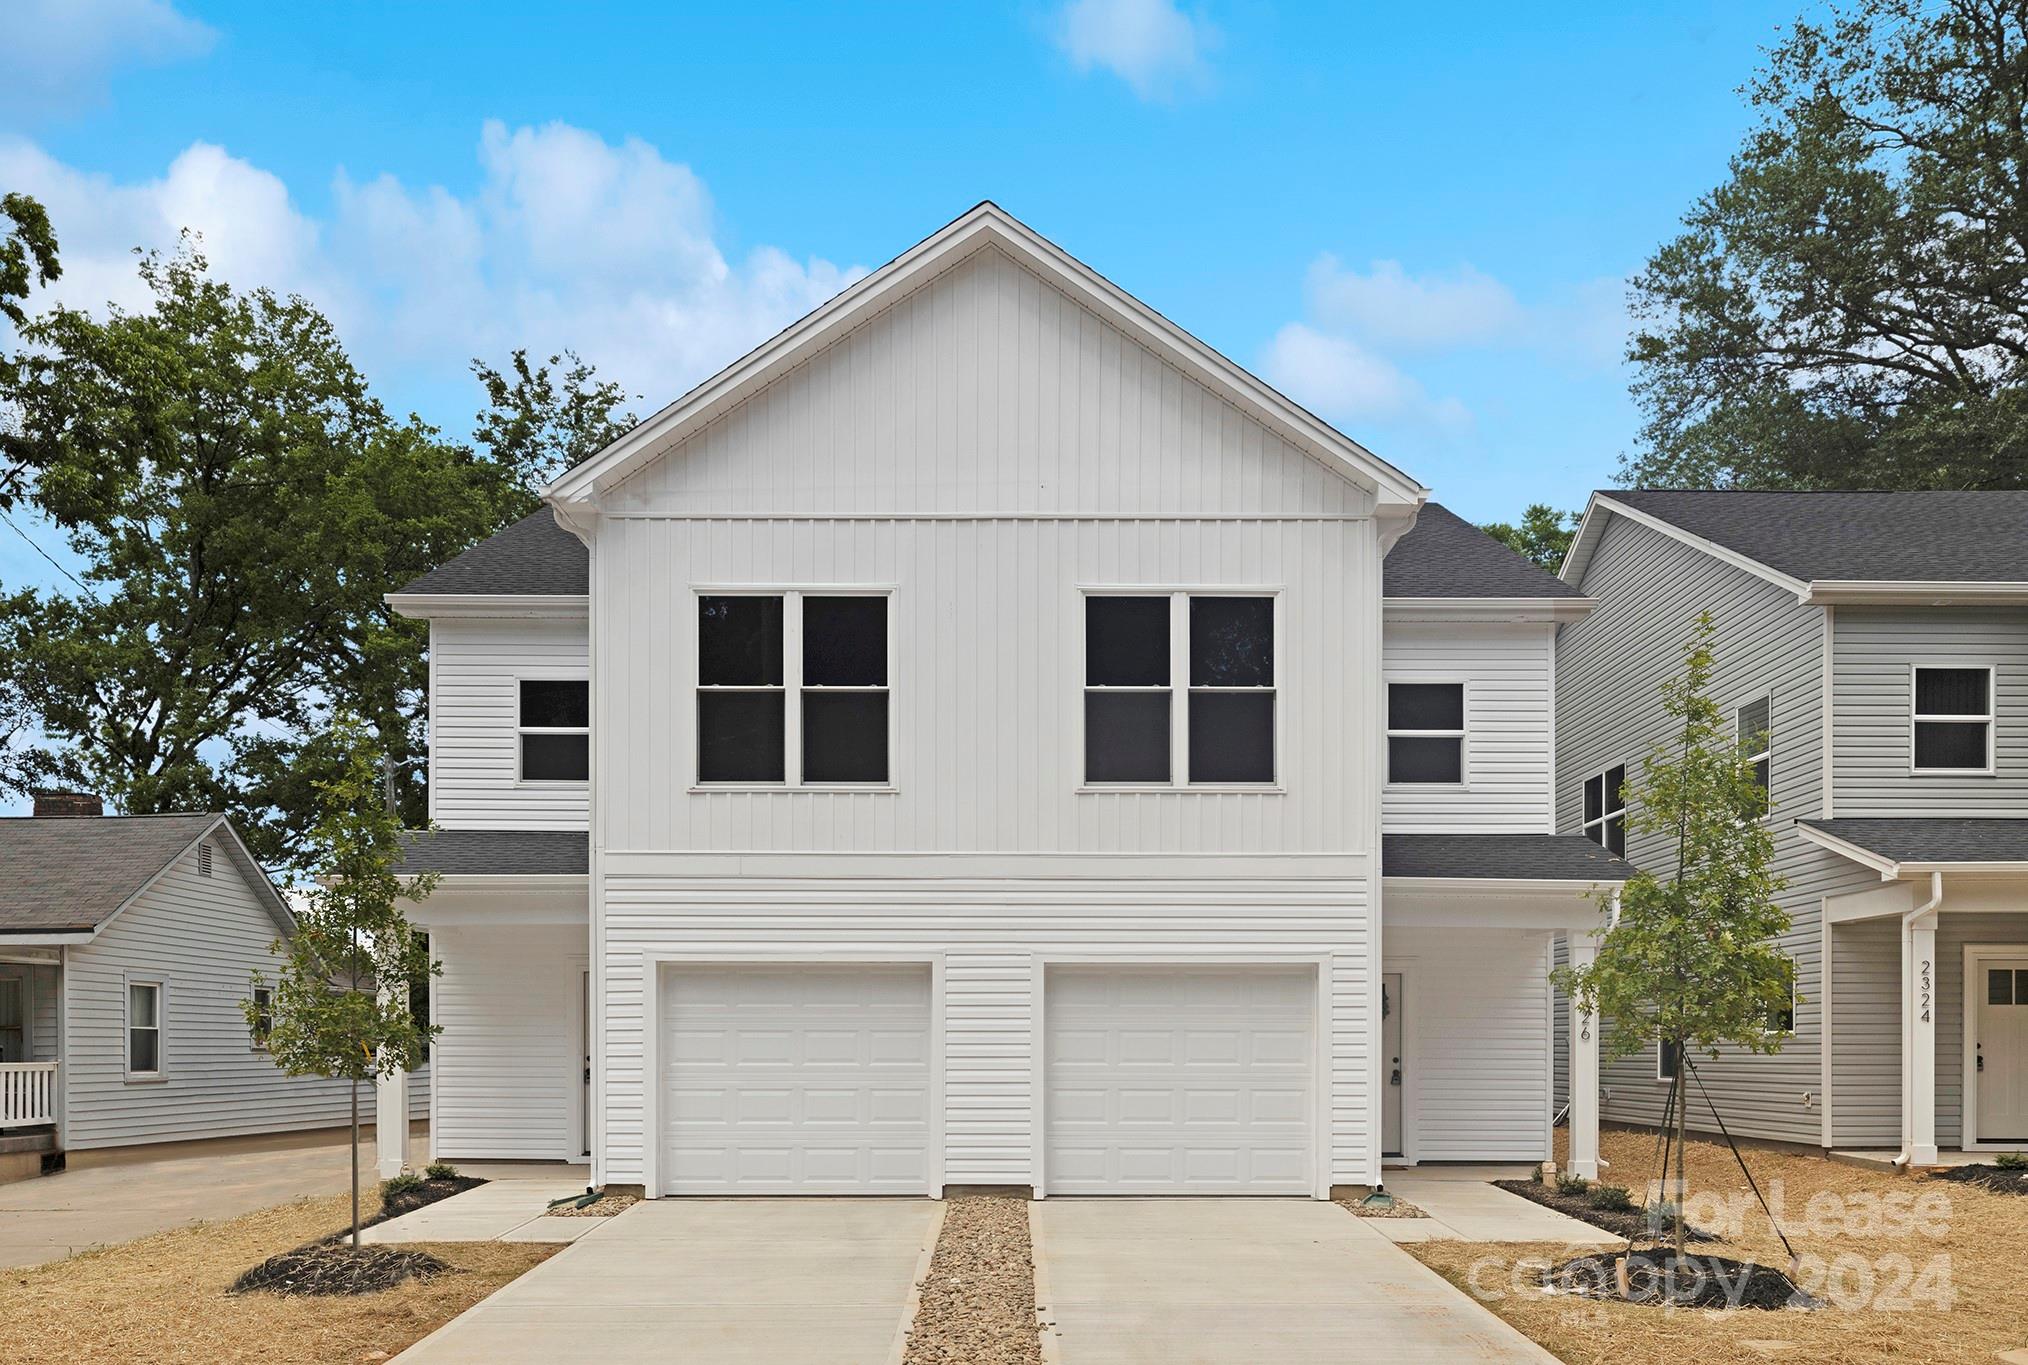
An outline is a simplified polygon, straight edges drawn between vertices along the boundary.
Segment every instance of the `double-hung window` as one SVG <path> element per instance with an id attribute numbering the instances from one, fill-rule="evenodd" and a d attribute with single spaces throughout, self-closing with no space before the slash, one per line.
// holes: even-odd
<path id="1" fill-rule="evenodd" d="M 1266 786 L 1276 782 L 1277 709 L 1275 599 L 1270 595 L 1231 593 L 1090 593 L 1085 595 L 1085 675 L 1083 681 L 1084 782 L 1091 786 L 1123 785 Z"/>
<path id="2" fill-rule="evenodd" d="M 1766 815 L 1771 809 L 1771 698 L 1764 696 L 1737 708 L 1735 715 L 1736 737 L 1742 759 L 1753 764 L 1754 778 L 1760 792 L 1760 813 Z"/>
<path id="3" fill-rule="evenodd" d="M 127 987 L 127 1075 L 136 1078 L 152 1078 L 160 1075 L 162 1067 L 162 988 L 159 983 L 130 981 Z"/>
<path id="4" fill-rule="evenodd" d="M 1584 836 L 1616 855 L 1625 854 L 1625 803 L 1626 767 L 1622 763 L 1586 779 L 1583 789 L 1583 814 L 1582 831 Z"/>
<path id="5" fill-rule="evenodd" d="M 1459 682 L 1394 682 L 1387 685 L 1388 783 L 1397 785 L 1418 784 L 1460 784 L 1464 781 L 1465 685 Z"/>
<path id="6" fill-rule="evenodd" d="M 1994 671 L 1990 666 L 1970 667 L 1917 667 L 1913 670 L 1912 743 L 1912 769 L 1917 772 L 1989 772 L 1993 769 Z"/>
<path id="7" fill-rule="evenodd" d="M 519 775 L 522 782 L 585 782 L 589 777 L 589 709 L 588 682 L 583 679 L 543 679 L 525 678 L 518 681 L 517 718 Z"/>
<path id="8" fill-rule="evenodd" d="M 884 786 L 890 781 L 890 699 L 888 669 L 888 597 L 878 592 L 706 593 L 698 597 L 697 775 L 701 785 Z"/>

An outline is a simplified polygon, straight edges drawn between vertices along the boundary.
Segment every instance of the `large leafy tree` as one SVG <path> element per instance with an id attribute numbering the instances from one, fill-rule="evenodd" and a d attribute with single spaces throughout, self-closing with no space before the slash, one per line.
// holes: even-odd
<path id="1" fill-rule="evenodd" d="M 0 314 L 17 326 L 27 321 L 22 304 L 34 285 L 50 283 L 61 276 L 56 239 L 44 207 L 31 196 L 12 192 L 0 196 L 0 224 L 4 224 L 6 234 L 0 237 Z"/>
<path id="2" fill-rule="evenodd" d="M 1546 504 L 1536 503 L 1526 507 L 1519 523 L 1494 522 L 1482 525 L 1480 529 L 1550 573 L 1556 573 L 1567 552 L 1580 519 L 1579 514 L 1559 511 Z"/>
<path id="3" fill-rule="evenodd" d="M 129 812 L 225 808 L 240 816 L 264 862 L 296 866 L 322 773 L 306 740 L 339 708 L 358 714 L 376 733 L 397 773 L 404 811 L 419 821 L 424 636 L 419 625 L 390 614 L 381 595 L 474 542 L 500 523 L 508 483 L 501 468 L 414 419 L 395 420 L 372 395 L 326 319 L 305 299 L 220 282 L 188 240 L 173 256 L 143 255 L 138 270 L 154 296 L 145 312 L 108 308 L 102 316 L 58 306 L 20 326 L 21 347 L 0 373 L 0 400 L 12 413 L 0 432 L 0 510 L 23 500 L 64 533 L 84 568 L 77 591 L 25 590 L 0 601 L 0 675 L 14 680 L 46 739 L 29 757 L 27 779 L 75 781 L 103 791 Z"/>
<path id="4" fill-rule="evenodd" d="M 555 478 L 610 444 L 635 424 L 634 413 L 618 411 L 627 399 L 621 384 L 600 379 L 593 367 L 569 350 L 549 357 L 546 363 L 531 366 L 526 349 L 515 349 L 504 372 L 475 359 L 471 367 L 486 395 L 488 406 L 478 415 L 474 436 L 494 461 L 510 474 L 516 487 L 509 511 L 524 517 L 538 506 L 540 490 Z"/>
<path id="5" fill-rule="evenodd" d="M 1646 415 L 1639 448 L 1622 469 L 1627 482 L 1679 486 L 1973 488 L 2028 487 L 2028 81 L 2028 5 L 2019 0 L 1862 0 L 1787 31 L 1745 91 L 1760 118 L 1731 162 L 1729 177 L 1691 207 L 1682 234 L 1660 248 L 1634 281 L 1636 396 Z"/>
<path id="6" fill-rule="evenodd" d="M 1558 969 L 1556 980 L 1580 1010 L 1599 1019 L 1606 1055 L 1619 1059 L 1660 1044 L 1688 1061 L 1693 1052 L 1714 1056 L 1722 1044 L 1761 1054 L 1778 1052 L 1787 1034 L 1775 1025 L 1791 1007 L 1792 967 L 1775 940 L 1791 923 L 1775 899 L 1786 883 L 1773 871 L 1774 837 L 1764 820 L 1767 804 L 1751 758 L 1758 736 L 1734 736 L 1709 690 L 1715 668 L 1713 620 L 1707 611 L 1684 648 L 1684 670 L 1661 689 L 1672 732 L 1644 758 L 1638 790 L 1627 793 L 1631 834 L 1655 836 L 1660 857 L 1648 858 L 1619 891 L 1619 915 L 1602 933 L 1596 960 L 1581 970 Z M 1675 1104 L 1679 1189 L 1688 1104 Z M 1676 1199 L 1675 1251 L 1683 1250 L 1682 1200 Z"/>

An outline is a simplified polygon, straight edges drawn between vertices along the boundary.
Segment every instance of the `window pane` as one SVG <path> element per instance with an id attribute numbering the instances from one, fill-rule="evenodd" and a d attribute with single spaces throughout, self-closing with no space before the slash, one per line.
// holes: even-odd
<path id="1" fill-rule="evenodd" d="M 1170 598 L 1164 597 L 1090 596 L 1085 600 L 1087 686 L 1166 686 L 1170 680 Z"/>
<path id="2" fill-rule="evenodd" d="M 783 681 L 782 648 L 782 598 L 778 596 L 707 596 L 699 598 L 699 683 L 705 685 L 780 685 Z"/>
<path id="3" fill-rule="evenodd" d="M 159 1034 L 155 1029 L 129 1029 L 129 1070 L 139 1073 L 151 1073 L 159 1071 Z"/>
<path id="4" fill-rule="evenodd" d="M 1678 1044 L 1664 1041 L 1659 1044 L 1658 1077 L 1662 1079 L 1671 1079 L 1678 1076 L 1680 1051 Z"/>
<path id="5" fill-rule="evenodd" d="M 1170 754 L 1171 692 L 1085 693 L 1085 780 L 1090 783 L 1161 782 L 1171 781 Z"/>
<path id="6" fill-rule="evenodd" d="M 1627 772 L 1625 765 L 1616 765 L 1605 773 L 1604 810 L 1623 810 L 1625 803 L 1625 791 Z"/>
<path id="7" fill-rule="evenodd" d="M 2010 969 L 1988 969 L 1988 985 L 1987 1004 L 1992 1005 L 2010 1005 L 2014 1003 L 2013 986 L 2013 973 Z"/>
<path id="8" fill-rule="evenodd" d="M 1273 629 L 1273 598 L 1261 597 L 1204 596 L 1190 598 L 1190 681 L 1192 686 L 1235 687 L 1266 687 L 1274 684 Z"/>
<path id="9" fill-rule="evenodd" d="M 1763 698 L 1738 709 L 1736 717 L 1737 738 L 1742 748 L 1749 753 L 1759 752 L 1765 745 L 1770 726 L 1768 699 Z"/>
<path id="10" fill-rule="evenodd" d="M 1464 726 L 1463 684 L 1397 684 L 1388 685 L 1388 730 L 1462 730 Z"/>
<path id="11" fill-rule="evenodd" d="M 887 600 L 884 596 L 855 596 L 851 597 L 805 597 L 803 601 L 803 671 L 805 684 L 817 686 L 886 686 Z"/>
<path id="12" fill-rule="evenodd" d="M 2018 1005 L 2028 1005 L 2028 969 L 2017 969 L 2015 973 L 2015 996 L 2014 1003 Z"/>
<path id="13" fill-rule="evenodd" d="M 784 781 L 784 694 L 780 692 L 703 692 L 698 694 L 698 779 L 703 782 L 751 781 L 758 782 Z"/>
<path id="14" fill-rule="evenodd" d="M 810 692 L 802 695 L 803 782 L 885 782 L 888 778 L 888 693 L 838 693 Z"/>
<path id="15" fill-rule="evenodd" d="M 1914 766 L 1918 768 L 1954 769 L 1983 769 L 1987 762 L 1987 723 L 1919 722 L 1914 727 Z"/>
<path id="16" fill-rule="evenodd" d="M 1607 819 L 1604 823 L 1605 837 L 1602 844 L 1610 852 L 1617 856 L 1624 856 L 1626 850 L 1624 816 L 1616 815 Z"/>
<path id="17" fill-rule="evenodd" d="M 525 734 L 521 737 L 522 755 L 522 780 L 527 781 L 584 781 L 588 779 L 588 736 L 580 734 Z"/>
<path id="18" fill-rule="evenodd" d="M 1462 740 L 1453 738 L 1409 737 L 1395 736 L 1388 740 L 1389 765 L 1388 778 L 1389 783 L 1458 783 L 1462 781 Z"/>
<path id="19" fill-rule="evenodd" d="M 156 987 L 145 985 L 130 985 L 129 1018 L 129 1027 L 150 1028 L 157 1026 L 159 1022 L 157 1015 L 158 991 Z"/>
<path id="20" fill-rule="evenodd" d="M 588 685 L 587 681 L 523 680 L 520 684 L 520 726 L 535 728 L 584 728 L 589 726 Z"/>
<path id="21" fill-rule="evenodd" d="M 1764 758 L 1754 763 L 1754 780 L 1764 796 L 1770 791 L 1770 760 Z"/>
<path id="22" fill-rule="evenodd" d="M 1589 823 L 1597 820 L 1603 815 L 1603 777 L 1596 776 L 1586 780 L 1583 789 L 1584 822 Z"/>
<path id="23" fill-rule="evenodd" d="M 1916 713 L 1924 715 L 1988 715 L 1987 689 L 1990 674 L 1984 669 L 1925 669 L 1916 670 Z"/>
<path id="24" fill-rule="evenodd" d="M 1251 693 L 1192 693 L 1189 698 L 1189 780 L 1193 783 L 1250 782 L 1274 781 L 1274 695 L 1270 692 Z"/>

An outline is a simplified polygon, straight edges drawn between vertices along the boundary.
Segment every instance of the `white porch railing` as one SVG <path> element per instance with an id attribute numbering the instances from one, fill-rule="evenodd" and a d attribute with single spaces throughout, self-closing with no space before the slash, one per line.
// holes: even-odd
<path id="1" fill-rule="evenodd" d="M 55 1123 L 56 1077 L 59 1063 L 53 1062 L 0 1063 L 0 1128 Z"/>

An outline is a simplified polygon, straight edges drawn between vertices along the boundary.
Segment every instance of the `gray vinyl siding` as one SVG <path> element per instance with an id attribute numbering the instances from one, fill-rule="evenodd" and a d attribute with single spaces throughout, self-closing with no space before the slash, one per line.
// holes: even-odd
<path id="1" fill-rule="evenodd" d="M 1841 817 L 2012 817 L 2028 812 L 2028 609 L 2014 607 L 1838 608 L 1834 617 L 1835 780 L 1834 813 Z M 1911 669 L 1919 663 L 1995 667 L 1996 734 L 1994 775 L 1915 774 L 1911 772 Z"/>
<path id="2" fill-rule="evenodd" d="M 68 949 L 66 985 L 70 1031 L 63 1060 L 66 1107 L 65 1146 L 80 1149 L 327 1127 L 344 1122 L 349 1114 L 349 1088 L 342 1082 L 284 1076 L 266 1052 L 253 1048 L 238 1002 L 247 996 L 252 970 L 274 976 L 278 962 L 269 950 L 278 925 L 221 848 L 211 877 L 200 876 L 195 848 L 182 855 L 157 882 L 103 929 L 93 942 Z M 129 1079 L 126 1074 L 125 999 L 129 980 L 162 984 L 161 1076 L 157 1079 Z M 427 1075 L 420 1072 L 412 1088 L 412 1112 L 426 1112 Z M 362 1121 L 372 1120 L 372 1091 L 362 1086 Z"/>
<path id="3" fill-rule="evenodd" d="M 1895 1148 L 1900 1143 L 1900 948 L 1898 916 L 1832 926 L 1832 1146 L 1848 1148 Z"/>
<path id="4" fill-rule="evenodd" d="M 1772 780 L 1778 871 L 1789 882 L 1779 901 L 1792 921 L 1780 944 L 1796 963 L 1799 997 L 1795 1035 L 1780 1054 L 1766 1057 L 1736 1052 L 1698 1063 L 1700 1076 L 1734 1132 L 1756 1137 L 1814 1143 L 1821 1141 L 1821 901 L 1824 896 L 1878 882 L 1872 874 L 1800 840 L 1794 822 L 1822 814 L 1822 665 L 1825 623 L 1821 609 L 1800 604 L 1793 593 L 1643 526 L 1616 517 L 1608 526 L 1579 586 L 1600 605 L 1588 619 L 1564 627 L 1558 636 L 1558 829 L 1581 829 L 1583 781 L 1603 768 L 1624 762 L 1637 790 L 1641 758 L 1666 736 L 1660 686 L 1681 669 L 1681 649 L 1702 609 L 1714 616 L 1716 667 L 1711 694 L 1727 712 L 1761 695 L 1770 696 L 1773 735 Z M 1633 1123 L 1659 1122 L 1668 1087 L 1655 1081 L 1655 1051 L 1610 1061 L 1610 1037 L 1602 1074 L 1605 1119 Z M 1662 836 L 1629 833 L 1628 855 L 1638 865 L 1666 872 L 1673 854 Z M 1692 1127 L 1714 1127 L 1700 1099 L 1691 1116 Z"/>

